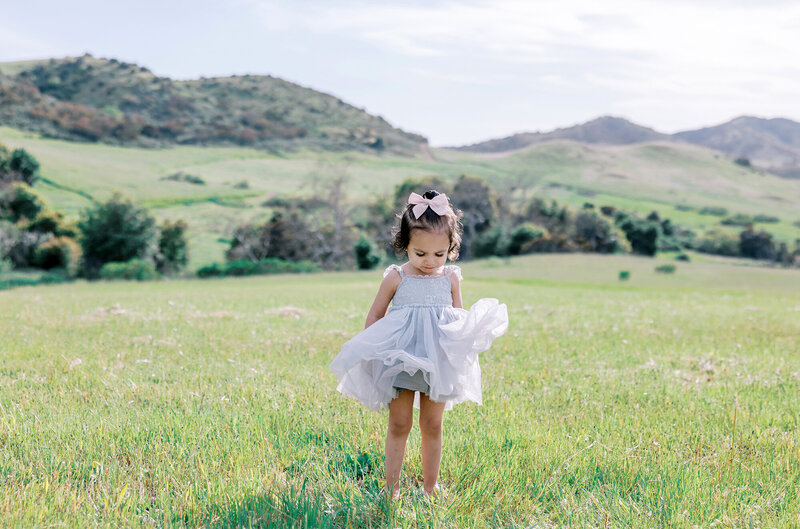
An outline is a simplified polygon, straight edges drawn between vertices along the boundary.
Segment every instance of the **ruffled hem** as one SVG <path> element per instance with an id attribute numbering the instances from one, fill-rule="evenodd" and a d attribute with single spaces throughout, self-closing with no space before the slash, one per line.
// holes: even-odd
<path id="1" fill-rule="evenodd" d="M 506 306 L 495 299 L 485 298 L 475 303 L 469 311 L 450 307 L 398 307 L 343 345 L 339 354 L 329 365 L 339 380 L 336 390 L 359 401 L 371 410 L 384 409 L 397 394 L 393 382 L 398 373 L 405 372 L 412 376 L 420 370 L 426 382 L 430 387 L 429 399 L 445 403 L 445 410 L 452 409 L 453 405 L 469 400 L 482 405 L 482 400 L 478 354 L 488 349 L 493 341 L 507 330 L 508 323 Z M 419 408 L 418 395 L 414 405 Z"/>

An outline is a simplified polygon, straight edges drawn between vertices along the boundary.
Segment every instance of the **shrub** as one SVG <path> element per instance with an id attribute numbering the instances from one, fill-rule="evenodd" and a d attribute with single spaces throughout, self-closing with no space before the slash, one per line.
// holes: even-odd
<path id="1" fill-rule="evenodd" d="M 617 239 L 616 234 L 611 229 L 607 221 L 592 210 L 585 209 L 577 214 L 575 218 L 575 241 L 583 251 L 605 253 L 613 253 L 617 247 Z"/>
<path id="2" fill-rule="evenodd" d="M 620 215 L 619 210 L 615 216 L 616 225 L 625 233 L 627 239 L 630 243 L 633 252 L 639 254 L 651 256 L 656 254 L 659 235 L 659 225 L 652 221 L 644 220 L 624 214 Z"/>
<path id="3" fill-rule="evenodd" d="M 5 148 L 0 153 L 0 184 L 11 182 L 21 182 L 31 187 L 38 178 L 39 164 L 37 160 L 23 149 L 16 149 L 6 158 L 4 155 Z"/>
<path id="4" fill-rule="evenodd" d="M 196 271 L 196 275 L 200 278 L 221 277 L 225 275 L 224 270 L 222 266 L 216 263 L 202 267 Z"/>
<path id="5" fill-rule="evenodd" d="M 0 197 L 0 218 L 5 218 L 13 222 L 17 222 L 22 219 L 34 220 L 46 206 L 46 201 L 36 192 L 25 183 L 15 182 L 4 191 Z"/>
<path id="6" fill-rule="evenodd" d="M 617 209 L 613 206 L 601 206 L 600 210 L 602 214 L 609 217 L 613 216 L 616 210 Z"/>
<path id="7" fill-rule="evenodd" d="M 55 237 L 39 245 L 34 252 L 34 263 L 37 267 L 47 270 L 58 268 L 63 269 L 68 277 L 75 277 L 79 269 L 81 257 L 81 247 L 74 239 L 67 237 Z"/>
<path id="8" fill-rule="evenodd" d="M 185 237 L 185 233 L 188 227 L 186 223 L 182 219 L 174 222 L 166 221 L 161 225 L 158 244 L 158 252 L 155 257 L 156 267 L 159 272 L 163 274 L 168 274 L 176 272 L 185 267 L 188 262 L 188 245 Z"/>
<path id="9" fill-rule="evenodd" d="M 547 229 L 531 223 L 525 223 L 514 228 L 510 234 L 508 246 L 508 253 L 511 255 L 519 255 L 526 252 L 523 250 L 532 248 L 530 243 L 548 234 Z"/>
<path id="10" fill-rule="evenodd" d="M 77 228 L 74 224 L 65 224 L 63 213 L 46 210 L 41 212 L 25 226 L 25 231 L 43 233 L 51 233 L 56 236 L 64 236 L 73 238 L 77 238 L 78 233 Z"/>
<path id="11" fill-rule="evenodd" d="M 709 230 L 695 243 L 695 249 L 701 252 L 710 254 L 728 256 L 740 256 L 739 238 L 718 230 Z"/>
<path id="12" fill-rule="evenodd" d="M 706 215 L 718 216 L 722 217 L 728 214 L 727 208 L 717 207 L 704 207 L 699 210 L 699 214 Z"/>
<path id="13" fill-rule="evenodd" d="M 84 256 L 85 271 L 88 278 L 95 278 L 103 264 L 112 262 L 119 263 L 148 257 L 154 252 L 155 221 L 146 210 L 137 207 L 131 202 L 123 199 L 116 193 L 109 201 L 86 210 L 82 213 L 78 226 L 82 234 L 81 240 Z"/>
<path id="14" fill-rule="evenodd" d="M 740 233 L 739 244 L 740 252 L 743 257 L 758 259 L 774 260 L 776 255 L 776 250 L 775 245 L 772 239 L 772 235 L 767 232 L 762 230 L 757 232 L 750 227 Z"/>
<path id="15" fill-rule="evenodd" d="M 104 264 L 100 270 L 100 278 L 108 280 L 134 280 L 141 281 L 158 279 L 160 276 L 153 265 L 138 258 L 134 258 L 126 262 L 109 262 Z"/>
<path id="16" fill-rule="evenodd" d="M 665 265 L 660 265 L 655 267 L 655 271 L 658 273 L 671 274 L 675 272 L 676 268 L 677 267 L 673 264 L 663 264 Z"/>
<path id="17" fill-rule="evenodd" d="M 318 264 L 307 260 L 292 262 L 274 258 L 266 258 L 256 262 L 245 260 L 235 261 L 222 265 L 216 263 L 211 265 L 205 266 L 197 270 L 196 275 L 201 278 L 233 276 L 240 276 L 266 274 L 295 273 L 308 273 L 317 272 L 321 269 Z"/>
<path id="18" fill-rule="evenodd" d="M 677 204 L 679 205 L 675 205 L 675 209 L 681 211 L 691 211 L 695 209 L 693 206 L 691 206 L 683 204 Z"/>
<path id="19" fill-rule="evenodd" d="M 630 271 L 626 270 L 621 270 L 619 273 L 619 280 L 624 281 L 629 279 L 630 277 Z"/>
<path id="20" fill-rule="evenodd" d="M 506 256 L 510 254 L 510 247 L 511 241 L 508 233 L 502 227 L 498 226 L 481 232 L 475 236 L 473 243 L 473 257 Z"/>
<path id="21" fill-rule="evenodd" d="M 675 257 L 676 260 L 681 261 L 689 262 L 690 260 L 690 256 L 684 253 L 681 253 Z"/>
<path id="22" fill-rule="evenodd" d="M 753 221 L 759 223 L 777 223 L 781 220 L 777 217 L 761 214 L 753 216 Z"/>
<path id="23" fill-rule="evenodd" d="M 358 269 L 365 270 L 374 269 L 380 261 L 380 257 L 374 253 L 374 248 L 371 242 L 362 234 L 358 242 L 355 244 L 354 249 Z"/>
<path id="24" fill-rule="evenodd" d="M 730 217 L 723 219 L 720 223 L 724 225 L 742 226 L 743 227 L 747 226 L 753 223 L 753 218 L 748 215 L 738 213 Z"/>
<path id="25" fill-rule="evenodd" d="M 744 157 L 739 157 L 734 160 L 734 163 L 740 166 L 748 168 L 751 167 L 751 162 L 748 158 Z"/>
<path id="26" fill-rule="evenodd" d="M 200 176 L 193 175 L 179 171 L 162 178 L 162 180 L 167 180 L 171 181 L 184 182 L 196 185 L 204 185 L 207 183 Z"/>

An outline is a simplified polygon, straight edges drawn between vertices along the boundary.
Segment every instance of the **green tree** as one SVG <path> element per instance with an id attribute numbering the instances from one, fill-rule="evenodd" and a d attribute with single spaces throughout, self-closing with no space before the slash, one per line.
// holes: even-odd
<path id="1" fill-rule="evenodd" d="M 368 239 L 362 234 L 358 242 L 355 244 L 354 249 L 357 265 L 359 269 L 366 270 L 374 269 L 380 261 L 380 256 L 374 253 L 374 248 L 370 240 Z"/>
<path id="2" fill-rule="evenodd" d="M 78 223 L 78 227 L 81 233 L 80 239 L 83 250 L 85 274 L 90 278 L 97 278 L 101 267 L 108 262 L 125 262 L 135 258 L 146 259 L 152 256 L 156 236 L 155 221 L 146 210 L 135 206 L 130 200 L 124 200 L 119 194 L 116 194 L 106 202 L 89 209 L 84 210 Z"/>
<path id="3" fill-rule="evenodd" d="M 0 193 L 0 219 L 6 219 L 13 222 L 17 222 L 23 219 L 30 221 L 34 220 L 47 206 L 45 199 L 25 183 L 19 182 L 14 182 L 10 186 Z"/>
<path id="4" fill-rule="evenodd" d="M 456 183 L 449 195 L 450 201 L 454 208 L 463 212 L 462 222 L 464 229 L 460 254 L 465 259 L 471 257 L 471 246 L 474 239 L 477 234 L 489 228 L 496 219 L 497 209 L 495 194 L 490 186 L 483 180 L 477 177 L 462 175 Z"/>
<path id="5" fill-rule="evenodd" d="M 185 235 L 188 226 L 184 220 L 179 220 L 174 222 L 166 221 L 161 225 L 158 246 L 158 252 L 155 259 L 156 263 L 156 267 L 159 272 L 165 275 L 176 272 L 185 267 L 188 262 L 188 246 Z"/>

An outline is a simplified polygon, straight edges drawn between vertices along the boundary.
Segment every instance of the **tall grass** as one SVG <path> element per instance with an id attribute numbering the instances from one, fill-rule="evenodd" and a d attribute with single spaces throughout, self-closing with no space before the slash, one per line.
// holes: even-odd
<path id="1" fill-rule="evenodd" d="M 360 330 L 380 278 L 375 272 L 131 284 L 103 283 L 20 288 L 0 294 L 0 526 L 17 527 L 742 527 L 796 527 L 800 521 L 800 418 L 800 293 L 778 271 L 680 263 L 675 276 L 665 276 L 631 258 L 623 263 L 637 283 L 617 284 L 618 258 L 588 260 L 571 255 L 574 278 L 544 278 L 535 271 L 564 265 L 563 255 L 551 259 L 519 259 L 493 268 L 477 262 L 465 266 L 464 298 L 467 305 L 482 297 L 496 297 L 508 304 L 511 327 L 482 357 L 484 406 L 460 405 L 445 415 L 441 482 L 447 496 L 429 503 L 419 493 L 422 478 L 418 428 L 411 433 L 402 480 L 402 500 L 389 504 L 380 494 L 386 412 L 372 413 L 337 393 L 327 365 L 343 342 Z M 711 266 L 737 274 L 706 289 L 705 271 Z M 739 281 L 750 273 L 761 276 L 755 287 Z M 684 287 L 674 289 L 664 282 L 683 277 Z"/>

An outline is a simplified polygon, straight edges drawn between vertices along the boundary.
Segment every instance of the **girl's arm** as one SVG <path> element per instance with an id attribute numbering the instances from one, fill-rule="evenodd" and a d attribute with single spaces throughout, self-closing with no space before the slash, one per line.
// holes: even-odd
<path id="1" fill-rule="evenodd" d="M 375 299 L 369 311 L 366 319 L 365 330 L 376 321 L 384 317 L 398 285 L 401 281 L 401 277 L 396 271 L 392 271 L 382 281 Z"/>
<path id="2" fill-rule="evenodd" d="M 450 274 L 451 286 L 451 290 L 454 308 L 463 308 L 461 292 L 460 280 L 457 273 Z"/>

